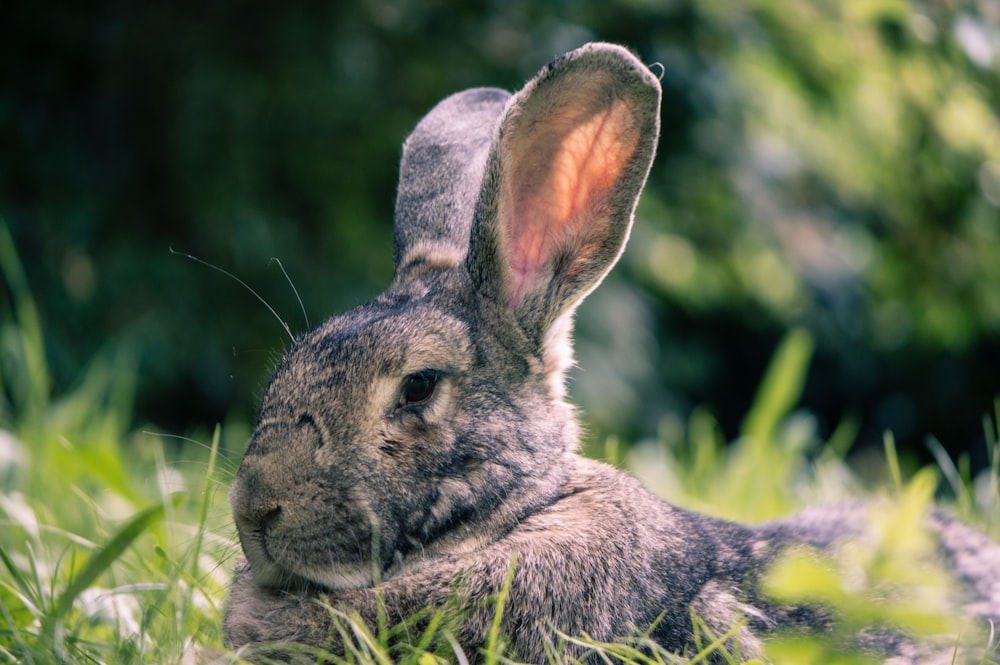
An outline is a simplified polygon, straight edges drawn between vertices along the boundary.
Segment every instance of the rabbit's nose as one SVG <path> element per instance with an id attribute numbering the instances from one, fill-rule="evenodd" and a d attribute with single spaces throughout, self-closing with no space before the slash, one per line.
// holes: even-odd
<path id="1" fill-rule="evenodd" d="M 315 461 L 313 456 L 322 439 L 319 428 L 311 416 L 305 415 L 293 423 L 283 420 L 276 420 L 257 427 L 230 490 L 230 500 L 234 517 L 248 527 L 259 528 L 274 520 L 284 504 L 289 505 L 290 498 L 297 488 L 308 482 Z"/>
<path id="2" fill-rule="evenodd" d="M 280 498 L 274 490 L 263 478 L 261 469 L 254 465 L 244 463 L 230 489 L 230 501 L 234 518 L 240 528 L 259 529 L 264 528 L 277 517 L 281 510 Z"/>

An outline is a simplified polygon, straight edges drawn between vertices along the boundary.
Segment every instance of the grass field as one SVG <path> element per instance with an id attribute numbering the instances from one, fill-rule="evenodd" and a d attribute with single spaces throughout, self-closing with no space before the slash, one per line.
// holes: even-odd
<path id="1" fill-rule="evenodd" d="M 52 398 L 41 324 L 10 238 L 0 227 L 0 262 L 14 314 L 0 329 L 0 601 L 0 663 L 148 663 L 185 665 L 240 662 L 222 647 L 220 626 L 228 576 L 238 549 L 225 494 L 247 431 L 236 424 L 180 442 L 169 433 L 130 431 L 132 390 L 136 379 L 127 351 L 111 348 L 95 357 L 74 391 Z M 837 626 L 823 640 L 784 635 L 770 643 L 769 660 L 776 663 L 853 663 L 866 661 L 838 647 L 838 637 L 867 622 L 892 622 L 918 632 L 960 635 L 961 627 L 936 611 L 935 598 L 947 588 L 946 571 L 926 572 L 932 546 L 918 525 L 934 499 L 997 538 L 1000 534 L 1000 493 L 997 488 L 1000 447 L 994 418 L 983 419 L 994 468 L 974 479 L 962 459 L 955 463 L 941 455 L 937 466 L 904 473 L 888 434 L 879 471 L 865 475 L 883 479 L 873 487 L 861 481 L 843 459 L 854 438 L 850 420 L 821 442 L 809 414 L 795 411 L 812 352 L 809 336 L 797 330 L 778 349 L 737 442 L 722 441 L 711 415 L 700 410 L 687 422 L 666 422 L 658 440 L 627 447 L 611 439 L 589 453 L 642 472 L 643 481 L 674 503 L 728 518 L 757 521 L 784 515 L 808 504 L 868 495 L 884 505 L 872 530 L 880 537 L 850 555 L 863 576 L 848 580 L 832 562 L 788 559 L 769 574 L 768 585 L 775 597 L 820 599 L 837 611 Z M 372 635 L 345 618 L 344 629 L 356 642 L 346 662 L 430 664 L 458 659 L 441 627 L 422 648 L 392 649 L 386 635 Z M 672 662 L 671 656 L 642 646 L 641 635 L 617 645 L 589 645 L 614 662 Z M 717 648 L 720 636 L 705 634 L 697 663 Z M 492 640 L 488 662 L 503 662 L 502 634 Z M 982 641 L 983 662 L 993 662 L 989 643 Z"/>

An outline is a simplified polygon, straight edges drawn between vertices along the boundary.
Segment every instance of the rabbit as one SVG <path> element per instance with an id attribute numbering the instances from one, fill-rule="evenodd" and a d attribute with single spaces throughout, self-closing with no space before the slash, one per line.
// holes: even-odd
<path id="1" fill-rule="evenodd" d="M 655 642 L 678 654 L 695 654 L 694 615 L 716 635 L 730 634 L 727 649 L 743 658 L 758 657 L 771 630 L 782 627 L 823 628 L 831 621 L 820 607 L 777 605 L 758 591 L 761 572 L 787 547 L 830 548 L 863 532 L 865 506 L 816 507 L 790 519 L 751 527 L 694 514 L 661 501 L 625 472 L 578 454 L 580 432 L 574 408 L 566 402 L 565 373 L 572 363 L 571 330 L 574 310 L 617 261 L 629 235 L 635 208 L 649 171 L 659 135 L 660 81 L 626 47 L 592 42 L 555 59 L 514 95 L 488 87 L 448 96 L 423 118 L 404 144 L 395 213 L 393 282 L 385 293 L 300 337 L 280 363 L 263 397 L 259 419 L 229 493 L 244 557 L 238 561 L 224 618 L 226 645 L 252 658 L 254 642 L 301 642 L 338 651 L 338 633 L 332 629 L 330 607 L 357 614 L 374 629 L 381 613 L 391 626 L 427 608 L 455 610 L 454 640 L 473 663 L 478 659 L 496 613 L 492 600 L 509 581 L 501 626 L 511 653 L 528 663 L 547 663 L 556 631 L 605 641 L 650 628 Z M 942 556 L 966 585 L 962 603 L 984 621 L 1000 622 L 1000 548 L 974 529 L 935 513 L 927 525 L 940 539 Z M 898 635 L 869 634 L 872 652 L 894 663 L 927 662 L 928 653 Z"/>

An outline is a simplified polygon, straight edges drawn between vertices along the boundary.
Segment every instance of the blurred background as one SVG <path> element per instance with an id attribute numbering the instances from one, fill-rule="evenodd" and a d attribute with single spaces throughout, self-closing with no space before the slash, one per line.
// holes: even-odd
<path id="1" fill-rule="evenodd" d="M 801 326 L 813 335 L 815 351 L 801 406 L 821 440 L 846 419 L 857 426 L 853 451 L 879 446 L 887 428 L 910 461 L 926 459 L 928 434 L 978 468 L 987 463 L 982 424 L 1000 390 L 1000 1 L 831 0 L 806 2 L 693 0 L 431 1 L 274 2 L 58 0 L 7 6 L 0 32 L 0 220 L 9 228 L 42 318 L 54 395 L 74 387 L 95 357 L 135 378 L 134 426 L 181 435 L 207 431 L 218 422 L 245 433 L 270 373 L 290 339 L 277 318 L 238 282 L 182 255 L 191 254 L 246 281 L 297 333 L 380 292 L 391 279 L 391 218 L 401 141 L 424 113 L 446 94 L 480 84 L 516 89 L 552 57 L 590 40 L 618 41 L 664 69 L 663 138 L 624 261 L 581 310 L 572 390 L 594 441 L 616 434 L 623 443 L 667 435 L 701 406 L 713 412 L 727 441 L 737 434 L 770 356 L 788 330 Z M 1 355 L 0 423 L 16 416 L 18 378 Z M 12 300 L 3 297 L 0 318 L 12 321 Z"/>

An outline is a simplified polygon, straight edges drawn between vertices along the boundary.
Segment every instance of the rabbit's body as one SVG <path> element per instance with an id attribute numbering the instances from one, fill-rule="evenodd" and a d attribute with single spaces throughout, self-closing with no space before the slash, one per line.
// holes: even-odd
<path id="1" fill-rule="evenodd" d="M 395 279 L 387 293 L 300 338 L 279 367 L 262 403 L 260 418 L 230 495 L 246 559 L 238 565 L 224 627 L 229 646 L 280 639 L 329 646 L 332 620 L 319 598 L 377 625 L 380 597 L 391 624 L 428 608 L 449 608 L 459 644 L 474 659 L 494 620 L 494 599 L 512 570 L 502 626 L 516 653 L 527 662 L 543 662 L 553 629 L 606 641 L 656 624 L 652 637 L 669 649 L 690 654 L 694 648 L 693 614 L 716 636 L 736 628 L 729 643 L 746 657 L 759 653 L 760 638 L 775 626 L 822 628 L 828 620 L 819 609 L 770 605 L 757 595 L 758 576 L 784 547 L 799 543 L 827 549 L 864 529 L 857 508 L 818 508 L 791 520 L 750 528 L 679 510 L 653 496 L 625 473 L 577 455 L 579 440 L 573 409 L 564 400 L 564 373 L 571 360 L 570 331 L 573 309 L 614 264 L 625 242 L 658 138 L 659 83 L 632 55 L 619 47 L 597 44 L 580 48 L 547 67 L 516 96 L 492 89 L 467 90 L 442 102 L 418 126 L 405 145 L 396 210 Z M 971 529 L 935 516 L 948 562 L 969 585 L 968 603 L 983 617 L 1000 620 L 1000 549 Z M 880 642 L 903 658 L 910 648 L 886 638 Z"/>
<path id="2" fill-rule="evenodd" d="M 572 471 L 552 503 L 521 519 L 516 526 L 482 542 L 472 539 L 437 543 L 404 556 L 386 570 L 380 590 L 391 619 L 401 620 L 427 607 L 444 608 L 451 597 L 494 598 L 500 592 L 513 561 L 513 576 L 503 616 L 514 651 L 527 662 L 544 662 L 543 638 L 546 621 L 570 635 L 585 635 L 604 640 L 624 636 L 659 619 L 654 637 L 663 646 L 680 651 L 692 644 L 692 611 L 720 636 L 746 617 L 752 621 L 742 635 L 744 654 L 756 652 L 753 627 L 763 628 L 773 621 L 746 596 L 757 563 L 763 561 L 776 543 L 758 540 L 750 529 L 678 510 L 649 494 L 629 476 L 598 462 L 570 456 L 562 462 Z M 274 591 L 251 584 L 249 568 L 240 570 L 229 609 L 229 638 L 234 644 L 277 639 L 324 644 L 331 624 L 326 608 L 311 604 L 323 588 Z M 493 603 L 465 605 L 460 641 L 474 655 L 474 645 L 483 643 L 496 613 Z M 369 586 L 326 591 L 334 605 L 359 611 L 373 625 L 377 616 L 376 592 Z"/>

